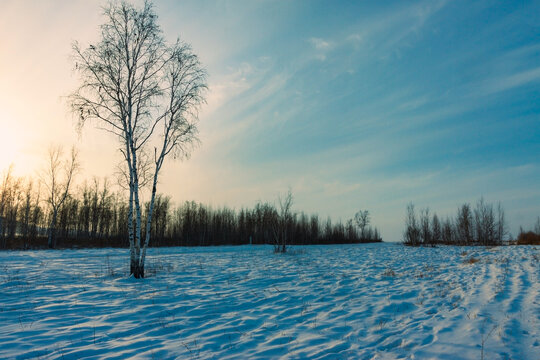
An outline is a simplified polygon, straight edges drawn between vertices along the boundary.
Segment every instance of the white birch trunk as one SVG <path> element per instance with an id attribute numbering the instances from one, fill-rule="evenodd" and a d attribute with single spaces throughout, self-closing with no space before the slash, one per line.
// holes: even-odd
<path id="1" fill-rule="evenodd" d="M 136 156 L 137 155 L 133 154 L 133 160 L 134 186 L 133 193 L 135 209 L 136 214 L 135 229 L 135 237 L 134 241 L 135 245 L 135 255 L 137 267 L 134 274 L 136 278 L 142 277 L 140 273 L 139 264 L 140 266 L 140 254 L 141 224 L 141 211 L 139 195 L 139 183 L 136 164 Z"/>
<path id="2" fill-rule="evenodd" d="M 151 198 L 148 215 L 146 227 L 146 233 L 145 240 L 140 260 L 139 266 L 142 270 L 144 277 L 144 267 L 147 247 L 148 247 L 151 235 L 151 224 L 156 193 L 157 187 L 158 174 L 162 163 L 163 159 L 161 156 L 157 163 L 153 179 L 152 191 Z"/>
<path id="3" fill-rule="evenodd" d="M 137 260 L 135 256 L 134 236 L 133 221 L 133 182 L 130 178 L 130 183 L 129 189 L 130 193 L 129 198 L 128 223 L 128 232 L 130 248 L 130 274 L 134 274 L 133 273 L 135 269 Z M 130 172 L 130 177 L 132 179 L 131 170 Z"/>

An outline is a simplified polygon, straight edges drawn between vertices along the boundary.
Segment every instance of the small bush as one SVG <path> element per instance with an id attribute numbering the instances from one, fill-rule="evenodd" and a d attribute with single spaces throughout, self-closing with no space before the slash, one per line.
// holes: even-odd
<path id="1" fill-rule="evenodd" d="M 386 277 L 396 277 L 396 274 L 394 270 L 390 268 L 388 268 L 383 272 L 383 276 Z"/>
<path id="2" fill-rule="evenodd" d="M 472 264 L 476 263 L 480 261 L 478 258 L 470 257 L 470 258 L 464 261 L 463 263 L 466 264 Z"/>
<path id="3" fill-rule="evenodd" d="M 531 231 L 527 232 L 524 232 L 520 233 L 517 240 L 517 244 L 520 245 L 540 245 L 540 234 L 537 234 Z"/>

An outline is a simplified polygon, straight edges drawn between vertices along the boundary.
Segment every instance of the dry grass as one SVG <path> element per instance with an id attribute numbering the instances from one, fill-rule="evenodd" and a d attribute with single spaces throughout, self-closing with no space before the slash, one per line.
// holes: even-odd
<path id="1" fill-rule="evenodd" d="M 387 268 L 383 273 L 383 277 L 396 277 L 396 275 L 395 271 L 391 268 Z"/>
<path id="2" fill-rule="evenodd" d="M 160 273 L 168 274 L 172 272 L 174 270 L 174 266 L 173 264 L 169 262 L 165 262 L 161 260 L 155 260 L 153 261 L 147 262 L 147 264 L 145 270 L 145 276 L 155 276 Z M 202 264 L 201 267 L 202 269 Z"/>
<path id="3" fill-rule="evenodd" d="M 463 261 L 464 264 L 474 264 L 481 261 L 480 260 L 480 259 L 474 257 L 470 257 L 469 259 Z"/>

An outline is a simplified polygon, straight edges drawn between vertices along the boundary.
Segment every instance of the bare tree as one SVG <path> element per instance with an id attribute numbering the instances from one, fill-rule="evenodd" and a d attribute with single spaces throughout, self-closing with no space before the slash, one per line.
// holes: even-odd
<path id="1" fill-rule="evenodd" d="M 412 202 L 407 205 L 407 211 L 405 221 L 406 229 L 404 235 L 404 244 L 412 246 L 420 246 L 420 227 L 416 215 L 414 205 Z"/>
<path id="2" fill-rule="evenodd" d="M 22 210 L 20 216 L 21 231 L 21 235 L 23 239 L 25 248 L 29 247 L 28 246 L 28 238 L 30 226 L 31 216 L 33 201 L 33 181 L 30 179 L 27 183 L 24 196 L 24 201 Z"/>
<path id="3" fill-rule="evenodd" d="M 433 245 L 432 237 L 432 233 L 430 225 L 430 219 L 429 208 L 425 208 L 420 211 L 420 217 L 421 241 L 423 245 Z"/>
<path id="4" fill-rule="evenodd" d="M 12 175 L 13 166 L 10 166 L 5 176 L 1 186 L 0 199 L 0 245 L 3 249 L 7 247 L 7 240 L 13 240 L 16 234 L 18 222 L 18 216 L 21 211 L 22 199 L 22 179 L 14 177 Z"/>
<path id="5" fill-rule="evenodd" d="M 442 242 L 442 230 L 441 223 L 436 213 L 435 212 L 432 219 L 431 228 L 432 241 L 435 245 Z"/>
<path id="6" fill-rule="evenodd" d="M 22 178 L 16 178 L 12 180 L 11 187 L 9 193 L 7 207 L 5 213 L 5 217 L 7 228 L 7 236 L 10 241 L 13 241 L 16 235 L 18 224 L 18 216 L 21 210 L 22 200 L 23 195 L 22 190 Z"/>
<path id="7" fill-rule="evenodd" d="M 368 209 L 363 211 L 361 210 L 355 214 L 355 221 L 357 225 L 360 230 L 360 237 L 363 241 L 366 237 L 365 234 L 365 230 L 368 225 L 369 225 L 370 221 L 370 217 Z"/>
<path id="8" fill-rule="evenodd" d="M 1 185 L 0 198 L 0 240 L 2 248 L 6 248 L 5 238 L 6 216 L 6 209 L 9 202 L 12 181 L 12 177 L 13 165 L 11 165 L 3 177 L 3 180 Z"/>
<path id="9" fill-rule="evenodd" d="M 31 213 L 29 232 L 28 236 L 30 241 L 34 241 L 38 234 L 38 229 L 43 217 L 43 211 L 40 206 L 41 198 L 40 199 L 41 193 L 41 183 L 38 183 L 38 187 L 35 198 L 34 197 L 33 209 Z"/>
<path id="10" fill-rule="evenodd" d="M 179 40 L 169 46 L 164 39 L 151 3 L 146 1 L 142 8 L 137 8 L 124 1 L 111 1 L 104 10 L 105 22 L 101 27 L 101 38 L 99 42 L 84 49 L 74 43 L 75 70 L 80 74 L 82 84 L 70 98 L 72 110 L 78 115 L 81 127 L 89 120 L 96 121 L 97 126 L 114 135 L 119 141 L 119 149 L 126 165 L 129 190 L 128 226 L 130 249 L 130 273 L 137 278 L 144 277 L 144 267 L 146 252 L 150 239 L 151 222 L 159 174 L 166 157 L 182 158 L 188 155 L 193 145 L 197 143 L 197 128 L 198 110 L 203 101 L 206 88 L 206 74 L 190 46 Z M 140 192 L 144 178 L 151 178 L 151 195 L 144 242 L 142 243 L 142 221 Z M 150 177 L 140 170 L 149 168 L 140 164 L 151 160 L 152 168 Z"/>
<path id="11" fill-rule="evenodd" d="M 68 159 L 63 159 L 63 149 L 59 146 L 51 146 L 48 153 L 47 165 L 42 175 L 42 181 L 46 189 L 47 197 L 47 202 L 50 208 L 51 215 L 49 223 L 48 244 L 49 248 L 54 248 L 56 244 L 56 229 L 58 214 L 60 209 L 68 197 L 73 181 L 74 177 L 81 167 L 78 161 L 78 154 L 75 148 L 72 148 Z"/>
<path id="12" fill-rule="evenodd" d="M 496 241 L 498 245 L 502 245 L 505 238 L 509 235 L 508 230 L 504 209 L 503 209 L 501 204 L 499 201 L 497 208 L 497 212 L 496 233 Z"/>
<path id="13" fill-rule="evenodd" d="M 294 199 L 290 188 L 285 196 L 280 195 L 278 200 L 279 204 L 279 216 L 277 220 L 277 225 L 275 229 L 275 239 L 274 248 L 275 252 L 285 253 L 287 250 L 287 244 L 290 224 L 294 221 L 294 216 L 291 211 L 292 206 Z"/>
<path id="14" fill-rule="evenodd" d="M 479 244 L 484 245 L 493 245 L 495 237 L 495 218 L 492 204 L 487 204 L 482 197 L 478 201 L 476 207 L 474 211 L 475 227 L 476 233 L 476 240 Z"/>
<path id="15" fill-rule="evenodd" d="M 456 221 L 456 234 L 457 240 L 460 245 L 472 245 L 473 241 L 473 220 L 471 207 L 468 203 L 464 203 L 458 210 Z"/>
<path id="16" fill-rule="evenodd" d="M 358 233 L 355 225 L 353 221 L 353 219 L 348 219 L 345 226 L 346 230 L 347 236 L 349 239 L 354 239 L 358 237 Z"/>
<path id="17" fill-rule="evenodd" d="M 444 221 L 442 225 L 442 235 L 441 233 L 442 238 L 442 242 L 445 244 L 451 244 L 454 242 L 455 238 L 455 234 L 454 225 L 451 219 L 447 217 Z"/>

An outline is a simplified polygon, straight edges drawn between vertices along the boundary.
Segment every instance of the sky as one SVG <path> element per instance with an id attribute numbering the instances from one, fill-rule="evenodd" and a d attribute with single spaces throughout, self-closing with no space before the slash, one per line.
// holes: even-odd
<path id="1" fill-rule="evenodd" d="M 201 109 L 199 127 L 201 144 L 187 161 L 167 161 L 157 191 L 170 195 L 177 204 L 190 199 L 216 206 L 251 207 L 258 201 L 274 201 L 290 188 L 295 196 L 294 209 L 346 222 L 359 209 L 369 209 L 372 221 L 386 241 L 401 241 L 406 205 L 412 201 L 417 208 L 428 207 L 443 217 L 455 214 L 457 207 L 466 202 L 474 204 L 482 195 L 490 203 L 502 202 L 514 237 L 520 227 L 530 228 L 540 214 L 540 1 L 530 1 L 405 1 L 199 1 L 156 0 L 153 4 L 165 36 L 172 42 L 178 37 L 191 45 L 209 74 L 207 104 Z M 0 0 L 0 171 L 14 163 L 15 175 L 34 176 L 44 164 L 47 148 L 52 144 L 78 147 L 84 169 L 78 180 L 94 177 L 112 177 L 120 160 L 116 138 L 89 125 L 79 134 L 65 99 L 79 84 L 71 57 L 71 44 L 76 40 L 85 46 L 98 41 L 102 2 L 77 0 Z"/>

